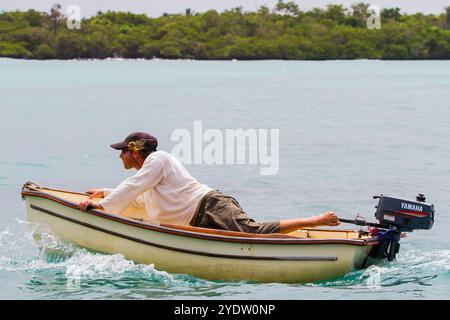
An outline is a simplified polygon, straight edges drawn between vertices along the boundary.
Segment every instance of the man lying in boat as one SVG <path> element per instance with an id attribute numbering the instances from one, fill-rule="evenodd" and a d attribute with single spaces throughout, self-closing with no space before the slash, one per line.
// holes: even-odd
<path id="1" fill-rule="evenodd" d="M 79 207 L 83 212 L 89 208 L 100 209 L 110 213 L 122 213 L 130 204 L 141 208 L 145 207 L 147 212 L 149 221 L 172 224 L 184 225 L 244 232 L 265 234 L 272 233 L 288 233 L 304 227 L 331 226 L 339 226 L 339 220 L 335 212 L 328 212 L 307 218 L 300 218 L 269 222 L 256 222 L 248 216 L 233 197 L 229 196 L 200 183 L 194 178 L 190 174 L 180 161 L 167 152 L 157 150 L 158 143 L 156 138 L 149 134 L 141 132 L 135 132 L 126 137 L 124 141 L 111 145 L 114 149 L 121 150 L 120 156 L 126 169 L 136 168 L 137 172 L 132 176 L 126 179 L 114 189 L 93 189 L 88 191 L 91 195 L 88 199 L 103 198 L 98 204 L 90 200 L 80 202 Z"/>

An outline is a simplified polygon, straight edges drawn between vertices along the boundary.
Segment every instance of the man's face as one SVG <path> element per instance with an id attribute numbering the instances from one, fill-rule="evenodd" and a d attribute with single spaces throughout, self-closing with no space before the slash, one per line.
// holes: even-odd
<path id="1" fill-rule="evenodd" d="M 120 157 L 122 159 L 124 167 L 127 170 L 135 167 L 135 160 L 132 153 L 128 148 L 124 148 L 121 152 Z"/>

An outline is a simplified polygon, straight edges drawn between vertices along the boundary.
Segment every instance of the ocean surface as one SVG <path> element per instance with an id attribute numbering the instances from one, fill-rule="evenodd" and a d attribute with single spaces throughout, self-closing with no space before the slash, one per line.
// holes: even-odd
<path id="1" fill-rule="evenodd" d="M 29 61 L 0 59 L 0 299 L 368 299 L 450 299 L 450 61 L 340 61 L 306 62 L 297 61 L 215 62 L 150 60 L 60 61 Z M 20 196 L 21 186 L 29 180 L 48 187 L 81 191 L 97 187 L 114 187 L 133 172 L 124 170 L 118 152 L 108 147 L 134 131 L 148 131 L 159 137 L 159 149 L 170 152 L 177 143 L 171 140 L 173 131 L 184 128 L 193 133 L 195 121 L 202 121 L 203 129 L 279 130 L 279 169 L 276 175 L 261 175 L 261 164 L 191 164 L 186 167 L 198 180 L 237 198 L 244 209 L 258 221 L 302 217 L 330 210 L 336 211 L 343 218 L 353 218 L 358 214 L 374 222 L 374 195 L 382 193 L 413 199 L 422 192 L 437 210 L 433 230 L 415 231 L 401 241 L 401 249 L 396 261 L 349 273 L 337 279 L 309 284 L 293 284 L 209 281 L 183 274 L 172 274 L 125 259 L 121 254 L 109 255 L 86 250 L 46 233 L 42 240 L 42 251 L 32 237 L 26 218 L 25 205 Z"/>

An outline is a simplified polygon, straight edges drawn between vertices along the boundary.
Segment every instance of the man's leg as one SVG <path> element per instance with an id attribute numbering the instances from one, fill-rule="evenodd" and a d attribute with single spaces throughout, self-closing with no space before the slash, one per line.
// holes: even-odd
<path id="1" fill-rule="evenodd" d="M 230 196 L 224 195 L 218 192 L 209 196 L 207 200 L 196 225 L 202 227 L 250 233 L 280 233 L 280 224 L 278 221 L 272 222 L 256 222 L 248 216 L 240 206 L 236 199 Z"/>
<path id="2" fill-rule="evenodd" d="M 280 221 L 280 233 L 288 233 L 292 232 L 301 228 L 313 227 L 322 226 L 336 226 L 340 224 L 337 215 L 333 212 L 329 211 L 320 215 L 306 218 L 290 219 Z"/>
<path id="3" fill-rule="evenodd" d="M 289 219 L 271 222 L 256 222 L 248 216 L 240 206 L 235 198 L 217 192 L 208 197 L 197 225 L 201 227 L 211 228 L 251 233 L 269 234 L 272 233 L 289 233 L 301 228 L 323 226 L 335 226 L 339 225 L 339 220 L 337 216 L 334 212 L 327 212 L 320 215 L 307 218 Z"/>

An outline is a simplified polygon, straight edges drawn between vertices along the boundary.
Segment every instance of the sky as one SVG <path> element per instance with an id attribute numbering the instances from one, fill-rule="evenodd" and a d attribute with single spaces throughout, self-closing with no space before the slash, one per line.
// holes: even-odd
<path id="1" fill-rule="evenodd" d="M 56 3 L 61 4 L 64 12 L 70 5 L 76 5 L 80 8 L 82 17 L 89 17 L 96 14 L 96 12 L 109 10 L 116 11 L 128 11 L 134 13 L 143 13 L 151 17 L 156 17 L 160 16 L 164 13 L 180 13 L 184 12 L 186 8 L 190 8 L 196 12 L 204 12 L 211 9 L 219 11 L 236 7 L 241 6 L 247 11 L 253 11 L 257 10 L 258 6 L 266 5 L 273 9 L 278 0 L 0 0 L 0 11 L 9 11 L 34 9 L 40 11 L 48 11 L 51 6 Z M 395 1 L 391 0 L 295 0 L 302 10 L 309 10 L 315 7 L 324 8 L 328 4 L 342 4 L 348 8 L 354 3 L 363 2 L 378 6 L 382 9 L 387 8 L 400 7 L 402 12 L 409 13 L 421 12 L 427 14 L 438 14 L 444 12 L 444 8 L 450 5 L 450 0 L 399 0 Z"/>

